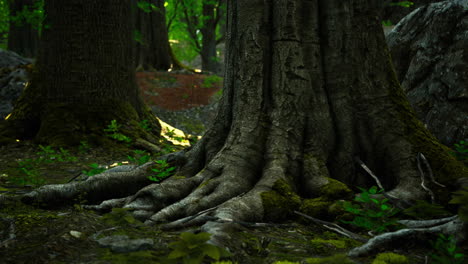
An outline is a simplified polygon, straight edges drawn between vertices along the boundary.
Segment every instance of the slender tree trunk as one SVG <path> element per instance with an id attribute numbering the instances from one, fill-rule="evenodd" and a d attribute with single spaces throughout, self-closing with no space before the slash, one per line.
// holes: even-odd
<path id="1" fill-rule="evenodd" d="M 91 141 L 107 142 L 102 130 L 114 119 L 123 126 L 121 132 L 138 137 L 145 136 L 154 141 L 156 140 L 137 125 L 140 120 L 147 119 L 153 127 L 153 133 L 159 136 L 160 124 L 140 99 L 133 65 L 132 50 L 133 22 L 130 10 L 131 2 L 123 0 L 71 0 L 66 2 L 59 0 L 50 0 L 45 3 L 46 22 L 48 28 L 44 29 L 40 50 L 31 83 L 20 98 L 7 124 L 9 128 L 4 130 L 3 136 L 21 138 L 34 138 L 40 141 L 61 145 L 77 144 L 87 138 Z"/>
<path id="2" fill-rule="evenodd" d="M 445 205 L 449 198 L 448 193 L 457 188 L 455 179 L 468 176 L 467 169 L 448 154 L 448 149 L 436 141 L 416 118 L 404 95 L 393 70 L 380 22 L 376 17 L 377 9 L 370 0 L 345 1 L 341 0 L 304 1 L 300 0 L 228 0 L 226 73 L 222 96 L 216 118 L 201 140 L 190 150 L 165 157 L 170 163 L 181 165 L 177 177 L 172 177 L 159 184 L 149 185 L 128 198 L 107 201 L 89 208 L 105 210 L 118 206 L 134 209 L 134 215 L 150 224 L 165 223 L 167 228 L 202 225 L 202 230 L 212 233 L 212 243 L 229 244 L 227 233 L 231 223 L 277 221 L 290 217 L 293 209 L 316 211 L 317 203 L 307 203 L 312 199 L 319 199 L 326 214 L 334 214 L 328 209 L 334 201 L 349 197 L 350 192 L 346 185 L 368 187 L 376 182 L 360 168 L 357 159 L 362 160 L 379 178 L 388 194 L 407 201 L 429 198 L 422 186 L 417 159 L 418 153 L 423 153 L 429 162 L 436 179 L 448 187 L 432 186 L 438 201 Z M 93 182 L 78 183 L 73 186 L 46 186 L 25 196 L 24 201 L 61 201 L 65 197 L 77 196 L 83 191 L 95 195 L 108 185 L 104 177 L 115 179 L 123 175 L 93 176 Z M 121 194 L 122 188 L 113 192 Z"/>
<path id="3" fill-rule="evenodd" d="M 218 67 L 217 57 L 216 50 L 216 29 L 217 23 L 215 15 L 215 4 L 211 1 L 203 1 L 202 13 L 204 17 L 208 17 L 203 22 L 203 27 L 201 28 L 202 38 L 202 47 L 200 55 L 202 60 L 202 70 L 205 71 L 216 72 Z"/>
<path id="4" fill-rule="evenodd" d="M 166 24 L 164 1 L 162 0 L 149 1 L 156 6 L 156 10 L 152 10 L 151 12 L 146 12 L 136 6 L 137 1 L 133 1 L 134 5 L 133 7 L 136 14 L 136 29 L 140 38 L 135 44 L 135 62 L 137 67 L 145 69 L 166 70 L 170 69 L 172 61 L 169 48 L 168 34 Z"/>
<path id="5" fill-rule="evenodd" d="M 38 47 L 39 43 L 39 36 L 38 29 L 32 25 L 26 22 L 25 17 L 15 21 L 10 21 L 9 33 L 8 38 L 8 50 L 14 51 L 20 55 L 25 57 L 32 58 L 36 57 Z M 18 16 L 24 8 L 31 10 L 33 5 L 37 0 L 12 0 L 9 5 L 10 9 L 10 16 L 13 17 Z"/>

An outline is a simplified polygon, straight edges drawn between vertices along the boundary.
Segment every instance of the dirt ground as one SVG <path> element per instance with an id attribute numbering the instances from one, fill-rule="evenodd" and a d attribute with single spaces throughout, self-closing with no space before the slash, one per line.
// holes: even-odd
<path id="1" fill-rule="evenodd" d="M 85 209 L 81 206 L 87 201 L 74 201 L 74 205 L 51 209 L 41 209 L 12 200 L 0 205 L 0 263 L 133 263 L 170 263 L 166 258 L 172 250 L 168 244 L 179 240 L 180 232 L 197 231 L 197 227 L 185 230 L 170 231 L 162 231 L 158 226 L 148 227 L 132 218 L 128 212 L 119 210 L 102 215 Z M 38 146 L 31 142 L 17 142 L 16 144 L 0 147 L 0 199 L 22 194 L 42 184 L 66 183 L 86 171 L 90 171 L 93 163 L 105 166 L 121 162 L 129 162 L 128 156 L 136 155 L 133 150 L 123 153 L 113 153 L 103 149 L 84 146 L 64 151 Z M 241 264 L 273 263 L 280 260 L 287 260 L 305 264 L 307 258 L 326 256 L 343 253 L 360 244 L 303 219 L 297 218 L 281 225 L 269 225 L 262 227 L 242 227 L 235 233 L 227 248 L 233 255 L 227 259 Z M 219 88 L 220 83 L 207 88 L 202 75 L 191 75 L 151 73 L 137 73 L 138 81 L 146 102 L 173 110 L 184 109 L 191 106 L 207 104 L 210 98 Z M 148 238 L 154 240 L 154 245 L 149 249 L 127 253 L 117 253 L 101 246 L 96 242 L 96 238 L 109 235 L 126 235 L 133 239 Z M 424 263 L 424 256 L 428 246 L 410 241 L 403 251 L 392 251 L 410 256 L 410 263 Z M 371 263 L 374 256 L 364 258 L 352 259 L 357 263 Z M 382 248 L 381 253 L 393 250 Z M 208 258 L 202 263 L 213 263 Z"/>

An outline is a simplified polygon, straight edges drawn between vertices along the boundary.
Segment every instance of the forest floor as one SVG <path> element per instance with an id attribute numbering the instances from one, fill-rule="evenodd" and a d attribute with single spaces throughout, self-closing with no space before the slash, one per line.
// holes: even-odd
<path id="1" fill-rule="evenodd" d="M 50 209 L 42 209 L 26 205 L 16 201 L 5 202 L 0 209 L 0 263 L 133 263 L 170 263 L 166 258 L 172 250 L 169 244 L 178 240 L 181 232 L 196 231 L 197 228 L 170 232 L 161 230 L 158 226 L 149 228 L 131 217 L 127 211 L 117 210 L 103 215 L 84 209 L 81 205 L 86 201 L 76 201 L 73 206 Z M 128 156 L 136 155 L 133 151 L 113 153 L 101 148 L 90 148 L 86 145 L 64 151 L 46 146 L 41 147 L 31 142 L 26 141 L 0 147 L 0 196 L 12 196 L 28 192 L 38 185 L 46 184 L 65 183 L 86 171 L 90 172 L 93 168 L 91 164 L 108 165 L 121 162 L 129 161 Z M 233 234 L 229 247 L 232 263 L 247 264 L 273 263 L 276 261 L 287 260 L 305 264 L 307 258 L 345 253 L 360 243 L 328 231 L 321 226 L 296 217 L 283 225 L 269 225 L 262 227 L 243 228 Z M 219 90 L 219 82 L 215 86 L 216 77 L 207 83 L 205 76 L 164 73 L 138 73 L 138 80 L 146 102 L 173 110 L 178 110 L 197 105 L 207 104 L 212 96 Z M 154 244 L 151 248 L 139 251 L 126 253 L 117 253 L 108 248 L 102 247 L 96 242 L 96 238 L 110 235 L 126 235 L 132 239 L 147 238 L 154 240 Z M 380 252 L 393 252 L 409 256 L 411 264 L 425 263 L 423 256 L 427 253 L 429 247 L 417 241 L 410 242 L 403 252 L 382 248 Z M 363 258 L 355 258 L 356 263 L 371 263 L 374 256 Z M 212 263 L 207 259 L 202 263 Z"/>

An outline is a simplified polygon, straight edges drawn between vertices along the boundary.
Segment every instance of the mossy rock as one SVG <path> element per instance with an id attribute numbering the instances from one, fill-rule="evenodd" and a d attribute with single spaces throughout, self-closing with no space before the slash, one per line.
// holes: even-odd
<path id="1" fill-rule="evenodd" d="M 387 253 L 381 253 L 377 255 L 377 256 L 372 263 L 373 264 L 408 264 L 409 262 L 406 256 L 401 255 L 389 252 L 385 252 Z"/>

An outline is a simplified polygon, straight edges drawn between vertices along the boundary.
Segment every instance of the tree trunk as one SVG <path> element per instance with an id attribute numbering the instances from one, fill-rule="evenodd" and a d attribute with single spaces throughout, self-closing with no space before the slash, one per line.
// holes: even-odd
<path id="1" fill-rule="evenodd" d="M 17 21 L 10 21 L 9 33 L 8 38 L 8 49 L 15 52 L 24 57 L 31 58 L 37 57 L 36 56 L 39 43 L 39 36 L 38 29 L 31 24 L 26 22 L 26 19 L 22 17 Z M 9 3 L 11 17 L 18 16 L 24 8 L 31 10 L 33 5 L 36 0 L 14 0 Z"/>
<path id="2" fill-rule="evenodd" d="M 154 137 L 144 131 L 137 123 L 141 120 L 147 119 L 153 128 L 152 132 L 159 136 L 160 128 L 159 122 L 141 100 L 135 78 L 132 54 L 133 21 L 130 12 L 130 2 L 122 0 L 73 0 L 67 1 L 51 0 L 45 2 L 46 24 L 49 28 L 44 29 L 40 50 L 31 83 L 20 98 L 3 131 L 3 137 L 34 138 L 41 142 L 62 145 L 78 144 L 85 139 L 99 143 L 107 142 L 103 130 L 114 118 L 122 127 L 120 133 L 131 135 L 135 138 L 142 137 L 155 141 Z"/>
<path id="3" fill-rule="evenodd" d="M 376 15 L 377 9 L 370 0 L 343 1 L 336 0 L 303 1 L 299 0 L 228 0 L 226 73 L 222 97 L 216 118 L 202 139 L 190 150 L 165 157 L 171 163 L 178 161 L 182 163 L 176 177 L 172 177 L 159 184 L 148 185 L 132 196 L 106 201 L 90 208 L 105 210 L 117 206 L 132 208 L 136 217 L 146 220 L 147 224 L 166 223 L 165 228 L 192 225 L 202 225 L 202 230 L 212 233 L 212 242 L 222 244 L 229 243 L 226 237 L 230 223 L 284 220 L 295 209 L 307 209 L 307 200 L 318 197 L 329 203 L 349 196 L 349 189 L 338 181 L 354 186 L 368 187 L 376 184 L 359 166 L 355 160 L 360 159 L 378 176 L 388 194 L 404 200 L 426 199 L 429 195 L 422 189 L 417 160 L 418 153 L 423 153 L 428 159 L 436 179 L 449 188 L 433 188 L 439 203 L 446 204 L 451 190 L 456 189 L 455 179 L 468 176 L 467 169 L 448 154 L 448 149 L 436 141 L 416 118 L 400 87 L 391 64 L 382 29 Z M 81 190 L 94 195 L 107 185 L 105 177 L 115 179 L 123 176 L 119 174 L 93 176 L 93 182 L 78 183 L 72 188 L 65 185 L 45 186 L 24 196 L 23 201 L 28 202 L 39 200 L 60 202 L 67 198 L 79 195 Z M 116 196 L 122 192 L 114 189 Z"/>
<path id="4" fill-rule="evenodd" d="M 201 29 L 202 36 L 202 47 L 200 55 L 202 60 L 202 70 L 204 71 L 217 72 L 218 64 L 217 60 L 216 47 L 216 29 L 217 23 L 215 15 L 215 8 L 218 9 L 212 1 L 203 1 L 202 13 L 204 17 L 207 17 L 207 19 L 203 20 L 203 25 Z"/>
<path id="5" fill-rule="evenodd" d="M 135 57 L 136 67 L 146 69 L 162 70 L 165 71 L 171 68 L 171 57 L 169 47 L 168 34 L 166 25 L 164 1 L 160 0 L 156 0 L 149 3 L 156 5 L 156 10 L 147 10 L 151 12 L 146 12 L 136 6 L 137 1 L 133 1 L 134 5 L 133 7 L 136 14 L 136 29 L 139 33 L 140 39 L 135 44 Z"/>

